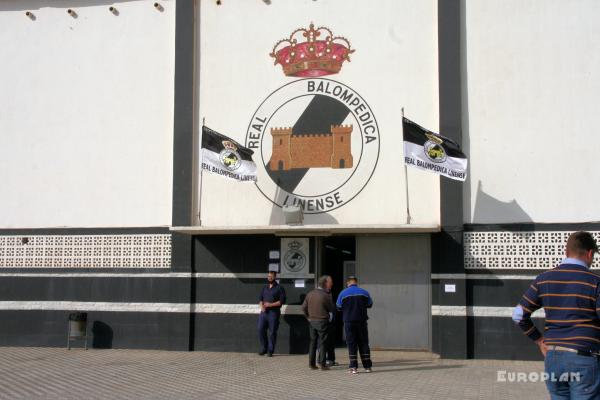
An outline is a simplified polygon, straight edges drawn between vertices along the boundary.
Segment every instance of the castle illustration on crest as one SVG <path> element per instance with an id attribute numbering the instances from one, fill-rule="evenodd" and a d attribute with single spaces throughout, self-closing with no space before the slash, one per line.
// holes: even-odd
<path id="1" fill-rule="evenodd" d="M 330 132 L 325 133 L 297 134 L 292 135 L 292 128 L 271 128 L 270 132 L 272 136 L 272 154 L 269 163 L 270 171 L 284 171 L 302 168 L 351 168 L 353 164 L 353 157 L 351 153 L 351 134 L 353 129 L 352 125 L 331 125 Z"/>

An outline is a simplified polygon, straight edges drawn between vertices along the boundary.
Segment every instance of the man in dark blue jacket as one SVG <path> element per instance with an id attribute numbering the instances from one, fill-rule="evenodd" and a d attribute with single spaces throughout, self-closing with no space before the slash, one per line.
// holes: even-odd
<path id="1" fill-rule="evenodd" d="M 358 373 L 357 349 L 360 354 L 362 364 L 366 372 L 371 372 L 372 364 L 369 346 L 367 321 L 368 317 L 367 312 L 367 308 L 371 308 L 373 304 L 371 297 L 367 291 L 357 286 L 358 281 L 356 277 L 350 276 L 347 280 L 347 288 L 342 291 L 339 295 L 336 304 L 337 308 L 342 311 L 346 338 L 349 354 L 349 372 L 353 374 Z"/>
<path id="2" fill-rule="evenodd" d="M 261 348 L 258 355 L 267 354 L 270 358 L 274 353 L 282 305 L 286 303 L 286 294 L 284 289 L 276 282 L 276 273 L 271 270 L 268 274 L 268 281 L 261 291 L 259 298 L 260 311 L 258 325 L 258 331 Z"/>

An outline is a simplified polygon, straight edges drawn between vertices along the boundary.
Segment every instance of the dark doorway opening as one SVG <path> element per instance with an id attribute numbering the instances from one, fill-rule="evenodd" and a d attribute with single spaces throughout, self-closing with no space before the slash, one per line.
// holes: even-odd
<path id="1" fill-rule="evenodd" d="M 321 275 L 331 275 L 333 282 L 332 294 L 334 303 L 336 301 L 340 292 L 346 287 L 345 283 L 346 279 L 345 273 L 354 274 L 354 262 L 356 258 L 356 243 L 355 236 L 331 236 L 323 239 Z M 336 347 L 345 346 L 343 338 L 343 323 L 341 313 L 337 312 L 335 318 L 335 339 Z M 345 263 L 347 271 L 343 271 Z"/>

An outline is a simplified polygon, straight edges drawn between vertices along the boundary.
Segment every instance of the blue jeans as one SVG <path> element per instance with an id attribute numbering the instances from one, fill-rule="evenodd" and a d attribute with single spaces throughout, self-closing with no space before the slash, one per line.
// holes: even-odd
<path id="1" fill-rule="evenodd" d="M 600 360 L 596 357 L 583 356 L 575 353 L 564 351 L 548 351 L 545 360 L 545 371 L 549 376 L 546 382 L 547 388 L 553 400 L 560 399 L 571 399 L 575 400 L 594 399 L 600 399 L 600 379 L 599 368 Z"/>
<path id="2" fill-rule="evenodd" d="M 277 337 L 277 331 L 279 326 L 280 310 L 268 310 L 259 314 L 258 327 L 258 332 L 261 349 L 261 352 L 265 352 L 274 353 Z"/>

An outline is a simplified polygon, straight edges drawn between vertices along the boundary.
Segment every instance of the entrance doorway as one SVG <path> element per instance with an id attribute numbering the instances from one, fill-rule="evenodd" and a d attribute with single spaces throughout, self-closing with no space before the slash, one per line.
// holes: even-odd
<path id="1" fill-rule="evenodd" d="M 321 275 L 330 275 L 333 281 L 332 296 L 335 303 L 339 294 L 346 286 L 346 281 L 347 275 L 355 275 L 354 267 L 356 258 L 356 241 L 355 236 L 333 236 L 324 238 L 322 242 Z M 345 346 L 343 335 L 343 322 L 341 317 L 341 313 L 337 313 L 335 321 L 335 339 L 336 347 L 341 347 Z"/>
<path id="2" fill-rule="evenodd" d="M 402 235 L 368 236 L 358 236 L 356 240 L 357 264 L 356 262 L 357 274 L 361 286 L 368 290 L 374 301 L 374 306 L 369 312 L 369 337 L 372 348 L 429 350 L 430 346 L 431 301 L 430 258 L 430 239 L 428 235 L 418 234 L 404 234 Z"/>
<path id="3" fill-rule="evenodd" d="M 405 235 L 341 236 L 333 236 L 321 238 L 318 274 L 331 276 L 334 284 L 332 292 L 334 302 L 345 287 L 345 281 L 348 275 L 355 275 L 359 280 L 359 285 L 369 291 L 374 301 L 374 307 L 368 311 L 369 317 L 369 336 L 371 347 L 375 349 L 400 349 L 427 350 L 431 349 L 431 325 L 430 240 L 429 235 L 417 234 L 403 234 Z M 336 347 L 345 346 L 341 314 L 337 313 L 335 323 L 335 339 Z"/>

